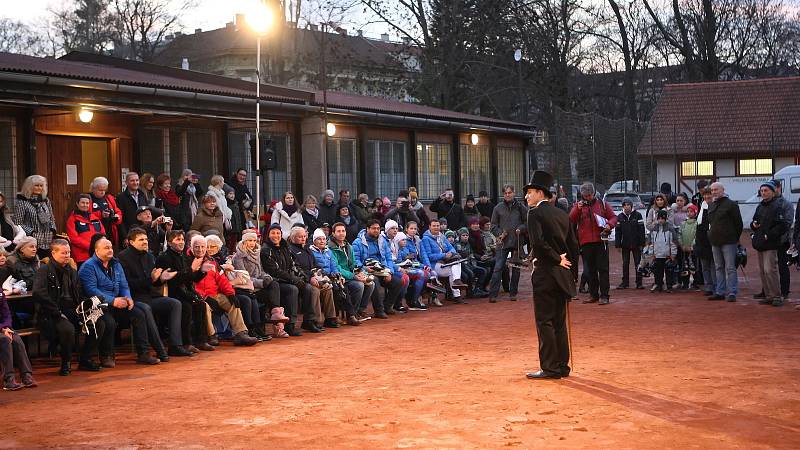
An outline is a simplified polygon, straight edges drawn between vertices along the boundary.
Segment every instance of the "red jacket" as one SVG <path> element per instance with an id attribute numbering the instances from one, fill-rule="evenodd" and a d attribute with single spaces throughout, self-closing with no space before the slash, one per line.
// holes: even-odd
<path id="1" fill-rule="evenodd" d="M 234 289 L 225 275 L 219 273 L 219 268 L 217 265 L 217 270 L 207 272 L 204 278 L 199 282 L 194 285 L 196 290 L 201 297 L 214 297 L 219 294 L 222 294 L 228 296 L 235 295 Z M 206 259 L 206 263 L 212 260 Z"/>
<path id="2" fill-rule="evenodd" d="M 105 230 L 111 235 L 107 236 L 111 239 L 115 246 L 119 242 L 118 229 L 118 225 L 122 223 L 122 211 L 118 208 L 116 200 L 113 195 L 106 193 L 104 198 L 108 205 L 108 210 L 113 211 L 113 216 L 117 218 L 111 222 L 110 230 Z M 98 205 L 95 200 L 94 196 L 92 194 L 92 212 L 102 219 L 102 211 L 98 209 Z"/>
<path id="3" fill-rule="evenodd" d="M 89 247 L 92 236 L 99 233 L 105 233 L 104 228 L 100 219 L 96 213 L 88 213 L 88 217 L 73 210 L 67 220 L 66 224 L 67 234 L 70 240 L 71 254 L 72 258 L 77 262 L 83 262 L 89 259 Z"/>
<path id="4" fill-rule="evenodd" d="M 602 242 L 601 235 L 602 228 L 598 226 L 595 214 L 606 219 L 608 224 L 613 229 L 617 223 L 617 218 L 612 209 L 609 205 L 601 200 L 594 199 L 590 206 L 579 209 L 576 202 L 569 214 L 570 221 L 577 226 L 578 241 L 581 246 L 592 243 Z"/>

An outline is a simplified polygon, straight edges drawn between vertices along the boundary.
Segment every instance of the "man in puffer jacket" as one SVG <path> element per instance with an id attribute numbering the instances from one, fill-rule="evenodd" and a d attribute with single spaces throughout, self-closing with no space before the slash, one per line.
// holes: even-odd
<path id="1" fill-rule="evenodd" d="M 585 262 L 585 267 L 588 271 L 588 282 L 590 298 L 583 303 L 598 303 L 604 305 L 610 303 L 609 258 L 607 245 L 604 239 L 617 224 L 617 218 L 607 203 L 595 197 L 596 193 L 594 185 L 590 183 L 584 183 L 580 188 L 581 199 L 576 202 L 569 214 L 570 220 L 577 228 L 581 257 Z M 604 226 L 600 226 L 600 222 L 604 222 Z"/>
<path id="2" fill-rule="evenodd" d="M 760 186 L 760 193 L 762 200 L 756 210 L 750 225 L 752 232 L 752 246 L 758 252 L 759 266 L 764 299 L 759 300 L 759 304 L 770 304 L 774 306 L 783 306 L 783 300 L 780 288 L 778 269 L 778 250 L 781 246 L 785 234 L 791 225 L 790 218 L 785 217 L 782 203 L 776 199 L 776 185 L 771 181 L 767 181 Z"/>
<path id="3" fill-rule="evenodd" d="M 367 259 L 374 259 L 388 269 L 390 273 L 384 276 L 376 277 L 375 289 L 372 295 L 372 300 L 375 318 L 385 319 L 397 312 L 393 308 L 400 297 L 402 289 L 402 279 L 391 274 L 393 266 L 390 260 L 391 256 L 388 246 L 381 247 L 379 239 L 381 234 L 380 223 L 377 219 L 369 219 L 366 229 L 361 231 L 353 244 L 355 263 L 357 267 L 364 267 Z M 369 272 L 373 269 L 365 268 Z"/>
<path id="4" fill-rule="evenodd" d="M 668 215 L 666 211 L 658 211 L 657 216 L 657 223 L 654 230 L 650 232 L 649 242 L 653 248 L 655 285 L 651 288 L 651 292 L 660 292 L 664 290 L 664 278 L 667 261 L 673 261 L 677 255 L 676 234 L 674 229 L 668 221 Z M 675 278 L 674 271 L 670 270 L 666 272 L 667 293 L 671 293 Z"/>

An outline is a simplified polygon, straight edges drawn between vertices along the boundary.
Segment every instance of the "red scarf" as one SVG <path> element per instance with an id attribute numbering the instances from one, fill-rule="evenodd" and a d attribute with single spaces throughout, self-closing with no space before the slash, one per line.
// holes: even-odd
<path id="1" fill-rule="evenodd" d="M 157 197 L 163 199 L 166 204 L 172 206 L 178 206 L 180 202 L 179 198 L 173 190 L 165 191 L 159 189 L 157 192 Z"/>

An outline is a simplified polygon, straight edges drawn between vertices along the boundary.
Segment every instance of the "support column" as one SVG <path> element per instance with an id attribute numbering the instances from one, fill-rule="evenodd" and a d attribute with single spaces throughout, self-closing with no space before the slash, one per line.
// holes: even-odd
<path id="1" fill-rule="evenodd" d="M 301 165 L 301 182 L 297 185 L 302 186 L 302 192 L 307 193 L 318 193 L 328 189 L 327 158 L 327 137 L 323 118 L 314 116 L 302 120 L 301 125 L 302 154 Z"/>

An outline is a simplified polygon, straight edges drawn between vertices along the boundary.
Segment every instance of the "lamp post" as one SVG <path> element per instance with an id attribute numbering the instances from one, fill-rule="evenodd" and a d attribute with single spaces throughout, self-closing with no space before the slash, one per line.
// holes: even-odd
<path id="1" fill-rule="evenodd" d="M 522 115 L 521 114 L 522 122 L 527 124 L 528 120 L 528 112 L 527 99 L 523 100 L 524 95 L 523 95 L 522 72 L 521 63 L 522 65 L 522 50 L 519 48 L 517 48 L 514 53 L 514 59 L 517 63 L 518 81 L 518 88 L 520 99 L 519 98 Z"/>
<path id="2" fill-rule="evenodd" d="M 262 187 L 261 182 L 260 145 L 260 96 L 261 74 L 261 38 L 270 28 L 272 21 L 272 12 L 262 1 L 258 0 L 251 6 L 251 10 L 246 16 L 248 23 L 253 31 L 257 34 L 256 57 L 256 111 L 255 122 L 256 172 L 256 227 L 260 228 L 261 196 Z"/>

